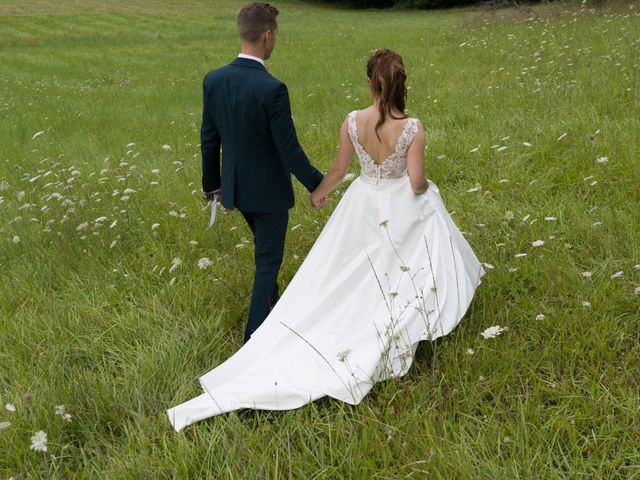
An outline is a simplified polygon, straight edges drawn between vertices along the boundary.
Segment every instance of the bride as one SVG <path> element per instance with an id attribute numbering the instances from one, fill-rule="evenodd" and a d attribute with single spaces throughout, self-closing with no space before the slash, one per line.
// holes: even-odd
<path id="1" fill-rule="evenodd" d="M 355 152 L 359 160 L 361 174 L 348 188 L 298 271 L 269 315 L 244 346 L 227 360 L 199 378 L 204 394 L 168 410 L 168 417 L 176 431 L 208 417 L 243 408 L 278 410 L 295 409 L 326 395 L 354 405 L 359 403 L 376 382 L 404 375 L 410 367 L 419 341 L 438 338 L 452 331 L 466 312 L 484 271 L 474 253 L 455 225 L 443 204 L 437 187 L 424 177 L 425 132 L 419 121 L 404 114 L 407 91 L 405 69 L 400 55 L 388 49 L 374 51 L 367 62 L 367 76 L 374 103 L 365 110 L 350 112 L 340 130 L 340 144 L 335 163 L 312 195 L 312 202 L 318 203 L 344 179 Z"/>

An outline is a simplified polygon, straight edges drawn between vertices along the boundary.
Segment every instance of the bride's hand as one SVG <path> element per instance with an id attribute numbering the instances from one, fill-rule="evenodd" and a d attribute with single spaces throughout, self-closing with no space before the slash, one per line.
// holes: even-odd
<path id="1" fill-rule="evenodd" d="M 318 210 L 324 207 L 328 200 L 328 197 L 324 196 L 325 197 L 320 197 L 319 195 L 314 192 L 312 192 L 310 196 L 310 198 L 311 204 L 314 209 L 318 209 Z"/>

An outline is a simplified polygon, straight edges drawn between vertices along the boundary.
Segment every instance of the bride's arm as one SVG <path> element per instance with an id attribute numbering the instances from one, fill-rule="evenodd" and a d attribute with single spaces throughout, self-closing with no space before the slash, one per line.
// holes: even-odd
<path id="1" fill-rule="evenodd" d="M 333 165 L 327 173 L 322 181 L 312 193 L 311 198 L 313 204 L 317 204 L 320 200 L 328 195 L 344 178 L 347 173 L 354 154 L 354 148 L 349 137 L 348 128 L 348 119 L 345 119 L 340 129 L 340 135 L 339 146 L 335 161 Z"/>
<path id="2" fill-rule="evenodd" d="M 425 139 L 424 129 L 418 121 L 417 126 L 418 130 L 407 152 L 407 167 L 411 186 L 415 194 L 421 194 L 427 191 L 428 187 L 428 183 L 424 173 L 424 161 Z"/>

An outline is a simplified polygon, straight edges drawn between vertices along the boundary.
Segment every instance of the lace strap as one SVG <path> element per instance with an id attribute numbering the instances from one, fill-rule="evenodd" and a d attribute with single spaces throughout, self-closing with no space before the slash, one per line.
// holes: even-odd
<path id="1" fill-rule="evenodd" d="M 417 125 L 419 121 L 417 118 L 410 117 L 407 121 L 400 136 L 396 145 L 396 153 L 406 151 L 409 147 L 413 141 L 418 131 Z"/>
<path id="2" fill-rule="evenodd" d="M 352 142 L 355 147 L 357 144 L 357 136 L 355 120 L 356 111 L 353 111 L 348 114 L 348 132 Z"/>

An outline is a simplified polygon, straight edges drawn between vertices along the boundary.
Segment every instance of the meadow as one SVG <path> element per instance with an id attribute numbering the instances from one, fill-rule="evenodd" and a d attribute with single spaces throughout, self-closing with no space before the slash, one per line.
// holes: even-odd
<path id="1" fill-rule="evenodd" d="M 206 72 L 231 61 L 239 50 L 234 18 L 244 2 L 232 1 L 1 1 L 0 10 L 0 479 L 57 479 L 245 479 L 424 478 L 443 479 L 564 478 L 640 479 L 640 3 L 621 2 L 614 8 L 571 3 L 502 10 L 395 11 L 349 11 L 292 1 L 280 2 L 280 33 L 269 71 L 288 84 L 299 138 L 311 160 L 323 171 L 330 167 L 336 150 L 338 128 L 349 111 L 369 106 L 364 64 L 371 49 L 388 46 L 402 53 L 409 73 L 408 113 L 421 119 L 427 133 L 426 175 L 439 186 L 445 203 L 488 271 L 469 311 L 452 335 L 421 346 L 409 374 L 377 385 L 358 407 L 326 398 L 291 412 L 243 411 L 215 417 L 175 434 L 164 411 L 200 393 L 197 378 L 230 356 L 241 345 L 253 275 L 251 235 L 238 212 L 220 215 L 211 230 L 201 195 L 199 137 L 202 78 Z M 341 187 L 323 211 L 312 210 L 303 187 L 296 182 L 297 203 L 291 214 L 281 285 L 285 287 L 339 200 Z M 486 339 L 480 334 L 493 325 L 502 327 L 501 335 Z"/>

